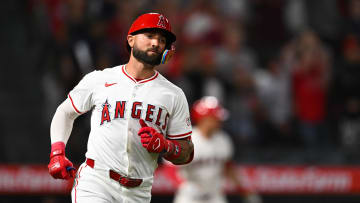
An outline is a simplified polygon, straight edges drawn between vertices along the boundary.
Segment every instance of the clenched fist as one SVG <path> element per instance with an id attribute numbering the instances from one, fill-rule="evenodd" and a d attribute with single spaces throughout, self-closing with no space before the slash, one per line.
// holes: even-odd
<path id="1" fill-rule="evenodd" d="M 71 162 L 65 156 L 65 144 L 62 142 L 57 142 L 53 144 L 52 145 L 50 156 L 50 161 L 48 165 L 49 172 L 51 176 L 52 176 L 56 179 L 67 179 L 75 177 L 76 171 Z"/>
<path id="2" fill-rule="evenodd" d="M 168 140 L 166 140 L 164 136 L 153 128 L 152 127 L 148 127 L 144 120 L 140 119 L 139 123 L 143 127 L 139 130 L 138 134 L 141 138 L 141 142 L 143 146 L 143 147 L 147 149 L 147 151 L 155 153 L 166 152 L 170 151 L 172 149 L 169 149 L 171 145 Z"/>

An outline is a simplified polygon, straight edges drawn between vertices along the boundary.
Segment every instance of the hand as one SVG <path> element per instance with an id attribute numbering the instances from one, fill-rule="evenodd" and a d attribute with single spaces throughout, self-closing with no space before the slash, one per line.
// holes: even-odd
<path id="1" fill-rule="evenodd" d="M 141 142 L 144 148 L 146 148 L 148 152 L 159 153 L 164 151 L 168 151 L 169 144 L 168 142 L 162 134 L 158 132 L 153 128 L 148 126 L 147 125 L 144 120 L 140 119 L 139 122 L 142 128 L 139 130 L 138 134 L 141 138 Z"/>
<path id="2" fill-rule="evenodd" d="M 51 158 L 50 162 L 48 165 L 49 173 L 56 179 L 67 179 L 75 177 L 76 171 L 71 162 L 64 156 L 58 155 L 60 156 L 55 156 Z"/>
<path id="3" fill-rule="evenodd" d="M 65 156 L 65 144 L 62 142 L 57 142 L 52 145 L 52 148 L 50 156 L 50 162 L 48 165 L 49 172 L 51 176 L 52 176 L 56 179 L 65 179 L 74 178 L 76 173 L 76 169 L 74 168 L 72 163 Z"/>

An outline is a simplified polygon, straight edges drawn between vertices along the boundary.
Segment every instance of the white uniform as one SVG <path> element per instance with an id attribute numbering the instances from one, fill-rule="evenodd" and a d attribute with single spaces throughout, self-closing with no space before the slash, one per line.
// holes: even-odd
<path id="1" fill-rule="evenodd" d="M 138 81 L 132 77 L 126 72 L 125 65 L 88 73 L 68 95 L 76 111 L 80 114 L 92 110 L 91 121 L 91 130 L 88 142 L 86 157 L 95 160 L 95 167 L 91 168 L 84 163 L 79 168 L 72 193 L 72 202 L 150 202 L 154 170 L 157 168 L 158 153 L 150 153 L 142 146 L 138 132 L 140 128 L 139 119 L 142 118 L 150 126 L 164 134 L 169 139 L 180 139 L 190 136 L 192 130 L 189 117 L 188 103 L 182 90 L 170 82 L 157 72 L 150 78 Z M 123 176 L 144 180 L 140 186 L 133 188 L 126 188 L 108 177 L 110 168 Z"/>
<path id="2" fill-rule="evenodd" d="M 224 169 L 225 163 L 231 159 L 233 154 L 233 146 L 230 137 L 225 132 L 221 131 L 216 132 L 212 137 L 208 139 L 201 135 L 199 129 L 194 128 L 192 136 L 192 140 L 195 148 L 193 161 L 187 165 L 179 167 L 180 175 L 184 180 L 176 194 L 174 201 L 176 203 L 223 203 L 227 201 L 222 191 L 222 182 L 224 179 Z"/>

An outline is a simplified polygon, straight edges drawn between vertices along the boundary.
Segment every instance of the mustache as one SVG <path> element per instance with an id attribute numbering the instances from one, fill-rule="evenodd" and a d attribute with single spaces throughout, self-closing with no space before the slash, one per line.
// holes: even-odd
<path id="1" fill-rule="evenodd" d="M 152 51 L 157 53 L 160 54 L 160 52 L 158 48 L 150 48 L 146 51 Z"/>

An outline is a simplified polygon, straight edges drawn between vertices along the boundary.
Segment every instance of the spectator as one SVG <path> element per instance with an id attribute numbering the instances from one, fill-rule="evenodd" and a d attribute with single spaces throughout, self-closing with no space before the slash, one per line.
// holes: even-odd
<path id="1" fill-rule="evenodd" d="M 184 64 L 182 77 L 179 78 L 176 83 L 178 85 L 183 89 L 185 93 L 188 98 L 190 104 L 205 95 L 214 96 L 218 98 L 223 101 L 225 97 L 224 92 L 224 86 L 222 82 L 217 75 L 217 69 L 214 58 L 214 47 L 205 44 L 201 44 L 203 45 L 189 47 L 188 51 L 185 56 L 184 60 Z"/>
<path id="2" fill-rule="evenodd" d="M 185 42 L 192 44 L 207 44 L 212 45 L 219 44 L 221 37 L 221 23 L 219 15 L 215 5 L 208 1 L 202 0 L 198 0 L 191 4 L 190 5 L 190 11 L 186 17 L 184 22 L 183 35 Z"/>
<path id="3" fill-rule="evenodd" d="M 234 138 L 236 145 L 253 146 L 261 141 L 258 139 L 260 139 L 256 125 L 256 122 L 258 114 L 261 114 L 259 102 L 258 98 L 256 94 L 256 90 L 253 75 L 245 68 L 241 66 L 234 68 L 233 73 L 229 76 L 234 88 L 229 91 L 230 93 L 227 97 L 225 105 L 231 113 L 229 119 L 225 124 L 225 128 Z"/>
<path id="4" fill-rule="evenodd" d="M 247 38 L 245 28 L 243 25 L 239 24 L 235 21 L 229 21 L 224 24 L 223 39 L 222 43 L 215 50 L 215 55 L 216 65 L 218 69 L 219 77 L 221 77 L 225 82 L 229 82 L 228 78 L 232 74 L 234 67 L 241 66 L 251 73 L 253 73 L 257 67 L 257 58 L 253 50 L 248 46 L 247 42 Z M 232 83 L 228 85 L 233 85 Z"/>
<path id="5" fill-rule="evenodd" d="M 298 52 L 298 58 L 294 66 L 293 79 L 293 83 L 295 115 L 299 122 L 300 135 L 306 147 L 317 147 L 321 144 L 326 143 L 329 139 L 326 132 L 325 120 L 327 115 L 327 98 L 330 70 L 330 56 L 315 33 L 311 31 L 304 31 L 298 38 L 297 50 Z"/>
<path id="6" fill-rule="evenodd" d="M 265 112 L 265 121 L 268 122 L 268 128 L 265 129 L 267 136 L 266 135 L 267 144 L 271 144 L 272 146 L 280 144 L 284 145 L 286 143 L 290 141 L 291 135 L 292 104 L 290 87 L 291 81 L 291 66 L 285 62 L 286 60 L 283 55 L 282 57 L 274 57 L 274 59 L 270 60 L 267 68 L 259 70 L 255 75 L 255 80 L 260 103 Z M 286 52 L 292 51 L 288 48 L 283 50 Z M 288 52 L 283 54 L 289 54 Z"/>

